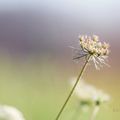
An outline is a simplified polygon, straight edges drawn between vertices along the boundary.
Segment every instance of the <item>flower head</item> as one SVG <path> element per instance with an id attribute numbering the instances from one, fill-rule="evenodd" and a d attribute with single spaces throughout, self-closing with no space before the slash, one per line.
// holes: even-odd
<path id="1" fill-rule="evenodd" d="M 89 36 L 85 35 L 85 36 L 83 35 L 79 37 L 79 39 L 80 47 L 82 48 L 81 53 L 82 51 L 82 55 L 80 55 L 84 57 L 85 56 L 91 55 L 91 60 L 94 62 L 96 69 L 99 69 L 99 66 L 102 67 L 102 64 L 109 65 L 107 64 L 106 64 L 105 60 L 106 60 L 108 56 L 110 51 L 109 50 L 110 45 L 108 43 L 104 42 L 103 43 L 101 42 L 100 41 L 98 36 L 97 35 Z"/>
<path id="2" fill-rule="evenodd" d="M 93 37 L 89 36 L 80 36 L 79 41 L 80 39 L 80 44 L 84 52 L 87 52 L 92 55 L 101 56 L 105 56 L 109 54 L 109 49 L 108 51 L 109 45 L 110 44 L 104 43 L 106 42 L 102 43 L 99 41 L 99 37 L 95 35 L 91 36 Z"/>
<path id="3" fill-rule="evenodd" d="M 25 120 L 21 112 L 15 108 L 10 106 L 4 105 L 0 105 L 0 120 Z"/>

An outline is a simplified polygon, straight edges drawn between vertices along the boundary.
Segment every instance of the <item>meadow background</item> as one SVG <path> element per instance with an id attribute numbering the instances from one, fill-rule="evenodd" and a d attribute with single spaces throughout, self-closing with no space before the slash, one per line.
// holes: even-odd
<path id="1" fill-rule="evenodd" d="M 49 0 L 0 0 L 0 104 L 12 105 L 16 107 L 22 111 L 26 119 L 27 120 L 54 120 L 59 110 L 70 90 L 69 82 L 71 78 L 77 76 L 83 64 L 83 59 L 77 64 L 72 61 L 72 50 L 67 46 L 79 47 L 78 42 L 78 35 L 83 34 L 89 34 L 87 35 L 95 34 L 100 36 L 101 40 L 105 41 L 110 43 L 111 47 L 111 51 L 109 59 L 110 68 L 104 67 L 100 71 L 96 71 L 93 65 L 89 66 L 87 70 L 84 75 L 84 79 L 88 82 L 92 84 L 110 94 L 111 98 L 110 104 L 102 107 L 96 119 L 97 120 L 119 120 L 120 118 L 120 80 L 120 53 L 119 55 L 120 48 L 120 13 L 119 15 L 120 7 L 120 0 Z M 73 96 L 64 112 L 61 117 L 61 120 L 69 120 L 74 112 L 77 106 L 77 99 Z M 85 120 L 89 120 L 90 113 L 79 116 Z"/>

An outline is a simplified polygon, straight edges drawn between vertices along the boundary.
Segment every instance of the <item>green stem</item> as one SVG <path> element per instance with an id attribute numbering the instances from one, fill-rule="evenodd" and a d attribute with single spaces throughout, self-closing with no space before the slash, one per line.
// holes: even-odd
<path id="1" fill-rule="evenodd" d="M 99 106 L 95 106 L 95 109 L 94 107 L 93 112 L 91 116 L 90 120 L 95 120 L 97 114 L 99 110 Z"/>
<path id="2" fill-rule="evenodd" d="M 82 68 L 80 73 L 77 78 L 76 82 L 73 87 L 66 100 L 59 112 L 55 120 L 58 120 L 63 111 L 66 106 L 74 91 L 79 81 L 80 80 L 83 73 L 90 59 L 91 55 L 87 58 L 87 59 L 83 67 Z"/>

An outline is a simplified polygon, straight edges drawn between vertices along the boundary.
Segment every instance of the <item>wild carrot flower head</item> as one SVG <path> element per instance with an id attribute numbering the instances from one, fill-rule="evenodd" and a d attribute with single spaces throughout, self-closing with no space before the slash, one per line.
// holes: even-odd
<path id="1" fill-rule="evenodd" d="M 89 36 L 80 36 L 80 39 L 79 37 L 81 47 L 85 53 L 86 52 L 87 52 L 92 55 L 99 56 L 105 56 L 109 54 L 109 50 L 108 47 L 109 49 L 109 44 L 105 43 L 106 42 L 102 43 L 99 41 L 99 37 L 95 35 L 91 36 L 93 37 Z"/>
<path id="2" fill-rule="evenodd" d="M 94 62 L 96 69 L 99 69 L 99 67 L 102 67 L 102 64 L 109 65 L 107 64 L 106 64 L 105 59 L 106 61 L 110 51 L 109 50 L 110 45 L 108 43 L 104 42 L 103 43 L 101 42 L 100 41 L 98 36 L 97 35 L 89 36 L 85 35 L 81 35 L 80 37 L 79 35 L 79 42 L 81 49 L 81 54 L 79 54 L 80 56 L 74 58 L 74 59 L 78 59 L 82 57 L 84 57 L 90 55 L 91 55 L 91 60 Z"/>
<path id="3" fill-rule="evenodd" d="M 21 112 L 15 108 L 10 106 L 4 105 L 0 105 L 0 120 L 25 120 Z"/>

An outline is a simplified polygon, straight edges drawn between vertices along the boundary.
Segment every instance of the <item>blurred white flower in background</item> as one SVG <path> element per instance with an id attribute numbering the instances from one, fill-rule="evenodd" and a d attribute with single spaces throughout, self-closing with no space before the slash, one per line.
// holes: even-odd
<path id="1" fill-rule="evenodd" d="M 14 107 L 5 105 L 0 105 L 0 120 L 25 120 L 22 114 L 19 110 Z"/>
<path id="2" fill-rule="evenodd" d="M 96 117 L 100 109 L 100 106 L 104 103 L 106 103 L 110 101 L 110 96 L 102 91 L 103 90 L 98 89 L 94 86 L 91 85 L 87 83 L 86 83 L 82 78 L 79 83 L 77 85 L 74 92 L 77 98 L 78 98 L 78 103 L 80 104 L 77 104 L 78 108 L 77 111 L 79 110 L 83 111 L 84 112 L 88 112 L 92 110 L 92 113 L 90 117 L 90 120 L 95 120 Z M 71 87 L 73 87 L 74 83 L 75 85 L 76 79 L 74 76 L 70 81 Z M 80 114 L 77 112 L 76 112 L 75 116 L 76 114 Z"/>
<path id="3" fill-rule="evenodd" d="M 106 102 L 108 102 L 110 100 L 110 96 L 102 91 L 102 90 L 97 89 L 93 86 L 89 84 L 88 85 L 85 81 L 81 80 L 76 87 L 74 93 L 75 91 L 76 96 L 80 99 L 80 101 L 84 102 L 82 103 L 86 102 L 94 104 L 100 104 Z M 72 78 L 71 83 L 72 87 L 74 85 L 76 78 Z"/>

